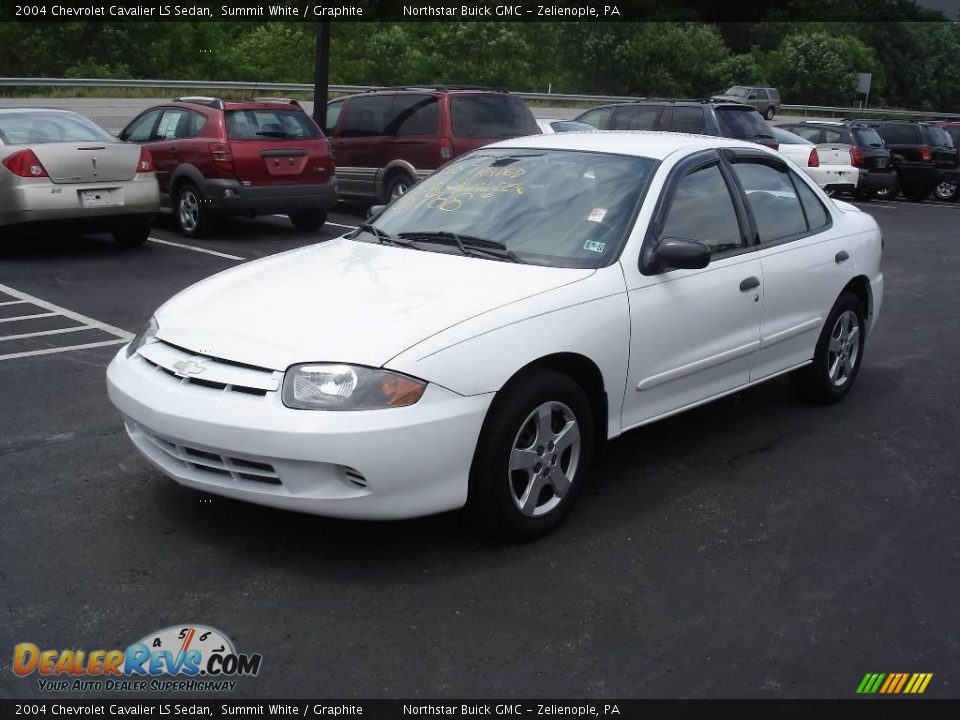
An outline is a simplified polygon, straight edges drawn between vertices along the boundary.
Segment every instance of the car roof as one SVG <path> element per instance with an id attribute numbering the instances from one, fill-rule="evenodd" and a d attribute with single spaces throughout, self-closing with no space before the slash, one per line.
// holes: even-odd
<path id="1" fill-rule="evenodd" d="M 757 150 L 775 155 L 771 150 L 755 143 L 719 137 L 669 132 L 645 131 L 618 131 L 572 132 L 547 135 L 534 135 L 506 140 L 487 146 L 495 148 L 526 148 L 575 150 L 627 155 L 662 160 L 676 152 L 685 150 L 691 152 L 716 148 L 739 147 Z"/>
<path id="2" fill-rule="evenodd" d="M 47 108 L 21 107 L 14 107 L 12 108 L 0 108 L 0 115 L 26 112 L 35 113 L 66 115 L 79 115 L 79 113 L 63 109 Z"/>

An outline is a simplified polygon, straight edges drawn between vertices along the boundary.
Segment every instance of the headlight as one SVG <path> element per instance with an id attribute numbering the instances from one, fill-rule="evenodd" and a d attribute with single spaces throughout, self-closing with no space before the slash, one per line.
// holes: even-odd
<path id="1" fill-rule="evenodd" d="M 402 375 L 387 371 L 343 364 L 310 363 L 293 366 L 286 371 L 281 398 L 285 406 L 297 409 L 332 410 L 365 410 L 407 406 L 415 403 L 422 397 L 427 383 Z"/>
<path id="2" fill-rule="evenodd" d="M 158 332 L 159 327 L 155 317 L 151 317 L 147 323 L 134 338 L 127 347 L 126 354 L 128 358 L 133 356 L 139 349 L 148 343 L 153 341 Z"/>

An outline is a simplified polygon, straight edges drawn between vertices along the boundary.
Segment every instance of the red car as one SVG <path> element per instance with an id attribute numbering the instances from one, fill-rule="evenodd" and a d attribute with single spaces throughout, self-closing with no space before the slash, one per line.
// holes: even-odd
<path id="1" fill-rule="evenodd" d="M 188 237 L 200 237 L 211 232 L 218 216 L 242 215 L 286 214 L 299 231 L 315 231 L 325 223 L 327 211 L 335 205 L 339 196 L 334 163 L 328 142 L 314 120 L 295 101 L 259 99 L 234 103 L 214 98 L 188 97 L 148 109 L 135 118 L 119 135 L 122 140 L 148 146 L 154 160 L 163 203 L 172 207 L 179 230 Z"/>

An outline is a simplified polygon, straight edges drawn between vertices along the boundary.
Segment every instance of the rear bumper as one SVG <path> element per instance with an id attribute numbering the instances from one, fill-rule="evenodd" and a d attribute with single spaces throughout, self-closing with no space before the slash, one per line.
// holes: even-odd
<path id="1" fill-rule="evenodd" d="M 302 185 L 282 185 L 254 187 L 241 185 L 240 181 L 229 179 L 208 179 L 203 182 L 200 190 L 211 211 L 219 215 L 272 214 L 286 214 L 303 211 L 323 211 L 332 209 L 339 200 L 339 187 L 337 178 L 333 175 L 328 182 Z"/>
<path id="2" fill-rule="evenodd" d="M 897 174 L 893 171 L 877 171 L 861 170 L 857 189 L 869 192 L 874 192 L 880 190 L 892 190 L 897 184 Z"/>
<path id="3" fill-rule="evenodd" d="M 10 187 L 0 200 L 0 230 L 4 236 L 10 237 L 53 232 L 75 232 L 98 233 L 118 231 L 137 225 L 151 222 L 160 209 L 160 197 L 156 178 L 152 175 L 139 176 L 136 180 L 112 183 L 54 184 L 45 179 L 32 180 Z M 107 190 L 114 193 L 115 204 L 102 207 L 83 207 L 80 198 L 81 191 Z"/>
<path id="4" fill-rule="evenodd" d="M 857 186 L 859 174 L 858 169 L 852 166 L 822 165 L 821 166 L 803 168 L 812 179 L 822 188 L 841 189 L 852 189 Z"/>

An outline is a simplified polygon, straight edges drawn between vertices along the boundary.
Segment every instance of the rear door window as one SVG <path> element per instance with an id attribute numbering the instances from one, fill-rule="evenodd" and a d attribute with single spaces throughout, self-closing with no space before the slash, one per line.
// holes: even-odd
<path id="1" fill-rule="evenodd" d="M 300 110 L 272 109 L 227 110 L 225 117 L 228 136 L 230 140 L 296 140 L 315 139 L 321 137 L 319 130 L 307 114 Z"/>
<path id="2" fill-rule="evenodd" d="M 888 144 L 897 144 L 912 145 L 919 144 L 918 126 L 905 123 L 887 123 L 883 128 L 883 136 Z"/>
<path id="3" fill-rule="evenodd" d="M 702 134 L 705 130 L 705 121 L 703 108 L 698 107 L 674 106 L 672 117 L 670 124 L 669 129 L 676 132 Z"/>
<path id="4" fill-rule="evenodd" d="M 391 115 L 385 129 L 385 135 L 408 136 L 437 135 L 438 130 L 438 123 L 439 117 L 438 108 L 439 104 L 437 98 L 432 95 L 397 95 L 392 106 Z"/>
<path id="5" fill-rule="evenodd" d="M 394 95 L 390 94 L 353 98 L 348 102 L 341 121 L 340 133 L 341 137 L 367 137 L 383 135 L 388 117 L 391 111 Z"/>
<path id="6" fill-rule="evenodd" d="M 456 136 L 466 138 L 505 138 L 541 134 L 531 112 L 521 98 L 505 94 L 489 94 L 487 95 L 452 95 L 450 101 L 453 131 Z"/>
<path id="7" fill-rule="evenodd" d="M 757 98 L 762 100 L 769 99 L 768 94 L 766 89 L 761 88 L 757 88 L 755 91 Z"/>
<path id="8" fill-rule="evenodd" d="M 748 204 L 753 214 L 761 244 L 767 244 L 806 232 L 808 228 L 804 211 L 789 173 L 786 169 L 779 169 L 764 163 L 748 161 L 734 163 L 733 168 L 747 197 Z"/>
<path id="9" fill-rule="evenodd" d="M 185 123 L 189 113 L 185 110 L 177 108 L 171 108 L 163 111 L 162 116 L 156 130 L 154 139 L 161 141 L 173 140 L 179 137 L 178 132 L 180 125 Z"/>
<path id="10" fill-rule="evenodd" d="M 655 130 L 661 111 L 661 106 L 655 105 L 629 105 L 618 107 L 614 113 L 610 126 L 612 130 Z"/>
<path id="11" fill-rule="evenodd" d="M 758 112 L 751 108 L 717 107 L 716 112 L 723 136 L 753 141 L 757 138 L 772 138 L 769 128 Z"/>

